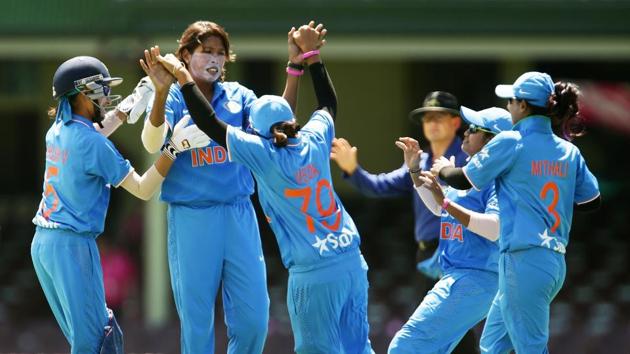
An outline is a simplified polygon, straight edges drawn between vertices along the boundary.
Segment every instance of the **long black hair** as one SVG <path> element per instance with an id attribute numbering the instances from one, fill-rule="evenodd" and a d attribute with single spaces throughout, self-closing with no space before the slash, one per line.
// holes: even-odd
<path id="1" fill-rule="evenodd" d="M 533 114 L 544 115 L 550 117 L 552 122 L 552 127 L 555 134 L 565 139 L 570 141 L 585 134 L 585 128 L 581 117 L 579 113 L 579 103 L 580 90 L 576 84 L 569 82 L 560 81 L 555 83 L 554 87 L 554 91 L 548 100 L 547 107 L 539 107 L 530 105 Z"/>

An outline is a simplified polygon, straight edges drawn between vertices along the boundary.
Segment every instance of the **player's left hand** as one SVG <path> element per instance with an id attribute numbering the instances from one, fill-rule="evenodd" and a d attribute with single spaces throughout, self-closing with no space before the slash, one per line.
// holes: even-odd
<path id="1" fill-rule="evenodd" d="M 149 77 L 143 77 L 138 83 L 131 94 L 124 99 L 117 105 L 116 109 L 124 113 L 127 117 L 127 123 L 132 124 L 136 123 L 145 111 L 149 102 L 154 94 L 155 89 Z"/>
<path id="2" fill-rule="evenodd" d="M 431 169 L 431 173 L 435 176 L 437 177 L 442 168 L 449 167 L 455 167 L 455 157 L 451 155 L 450 159 L 446 159 L 443 155 L 441 157 L 435 160 L 433 165 Z"/>

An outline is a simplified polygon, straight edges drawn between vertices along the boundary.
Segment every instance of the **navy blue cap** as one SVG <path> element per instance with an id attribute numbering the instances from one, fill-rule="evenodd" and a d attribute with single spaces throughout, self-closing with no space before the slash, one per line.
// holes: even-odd
<path id="1" fill-rule="evenodd" d="M 115 86 L 122 83 L 123 79 L 118 77 L 111 77 L 107 67 L 99 59 L 88 56 L 78 56 L 70 59 L 61 64 L 57 69 L 54 75 L 52 93 L 54 99 L 58 99 L 63 96 L 70 93 L 78 93 L 80 85 L 85 85 L 93 82 L 101 86 Z"/>

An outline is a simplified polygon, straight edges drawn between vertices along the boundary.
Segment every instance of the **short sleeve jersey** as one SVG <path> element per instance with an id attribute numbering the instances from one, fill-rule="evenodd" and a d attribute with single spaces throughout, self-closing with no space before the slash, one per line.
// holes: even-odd
<path id="1" fill-rule="evenodd" d="M 239 162 L 250 168 L 256 178 L 260 202 L 269 223 L 276 236 L 284 265 L 288 268 L 298 265 L 306 270 L 316 268 L 347 252 L 356 251 L 360 244 L 360 237 L 354 223 L 335 192 L 331 181 L 329 157 L 331 144 L 334 134 L 334 124 L 332 118 L 328 112 L 321 110 L 313 113 L 308 123 L 301 129 L 297 138 L 290 139 L 287 147 L 276 147 L 271 140 L 255 135 L 246 133 L 234 127 L 227 127 L 227 145 L 231 161 Z"/>
<path id="2" fill-rule="evenodd" d="M 494 181 L 500 207 L 501 233 L 499 241 L 501 251 L 514 251 L 535 247 L 545 247 L 560 253 L 564 254 L 569 241 L 569 236 L 574 204 L 582 204 L 593 200 L 599 196 L 598 182 L 586 165 L 585 161 L 577 147 L 553 134 L 549 117 L 543 116 L 530 116 L 515 124 L 512 131 L 502 132 L 490 141 L 462 170 L 475 189 L 483 188 Z"/>
<path id="3" fill-rule="evenodd" d="M 111 186 L 117 187 L 133 170 L 128 160 L 124 159 L 111 142 L 105 137 L 96 131 L 91 121 L 79 115 L 75 115 L 65 124 L 60 121 L 55 122 L 46 134 L 46 160 L 42 199 L 32 223 L 42 227 L 65 229 L 80 233 L 90 233 L 95 237 L 103 231 L 110 195 Z"/>
<path id="4" fill-rule="evenodd" d="M 233 163 L 228 160 L 226 149 L 212 140 L 206 147 L 192 149 L 179 154 L 170 171 L 162 185 L 161 198 L 164 202 L 192 205 L 203 205 L 209 203 L 225 203 L 253 193 L 253 178 L 247 168 L 240 164 Z M 214 87 L 214 92 L 211 104 L 216 113 L 217 117 L 229 125 L 245 130 L 249 125 L 249 114 L 251 105 L 256 99 L 254 92 L 235 82 L 215 82 Z M 171 129 L 189 113 L 178 83 L 171 86 L 165 106 L 165 120 Z M 152 111 L 152 102 L 147 108 L 147 112 Z"/>

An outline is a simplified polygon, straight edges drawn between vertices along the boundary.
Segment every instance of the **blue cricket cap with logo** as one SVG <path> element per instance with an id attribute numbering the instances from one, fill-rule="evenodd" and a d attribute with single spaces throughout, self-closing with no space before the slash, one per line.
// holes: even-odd
<path id="1" fill-rule="evenodd" d="M 272 126 L 278 123 L 288 121 L 294 121 L 294 116 L 290 106 L 286 100 L 280 96 L 270 95 L 264 95 L 253 102 L 250 111 L 250 120 L 252 128 L 259 135 L 268 138 L 272 138 L 271 130 Z"/>
<path id="2" fill-rule="evenodd" d="M 469 124 L 491 131 L 496 134 L 497 134 L 503 131 L 511 130 L 513 125 L 511 115 L 507 110 L 497 107 L 493 107 L 478 111 L 473 110 L 462 105 L 460 110 L 461 114 L 461 117 Z"/>
<path id="3" fill-rule="evenodd" d="M 554 91 L 554 83 L 549 75 L 545 73 L 535 72 L 528 72 L 523 74 L 511 85 L 496 85 L 495 92 L 498 97 L 505 98 L 514 98 L 524 100 L 537 107 L 547 107 L 549 98 Z"/>

